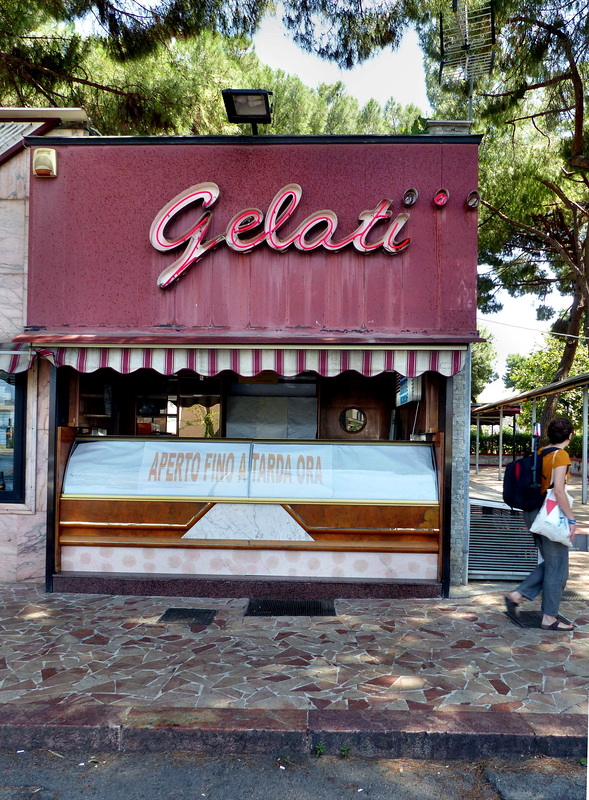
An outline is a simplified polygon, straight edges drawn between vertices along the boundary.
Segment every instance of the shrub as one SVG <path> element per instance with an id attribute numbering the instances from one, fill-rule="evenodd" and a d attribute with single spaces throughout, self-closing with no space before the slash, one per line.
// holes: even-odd
<path id="1" fill-rule="evenodd" d="M 499 432 L 488 433 L 481 429 L 479 440 L 479 454 L 498 454 L 499 450 Z M 520 431 L 516 431 L 515 438 L 515 455 L 526 454 L 531 452 L 531 438 L 529 434 Z M 503 428 L 503 454 L 514 454 L 514 441 L 513 430 L 510 428 Z M 471 442 L 470 451 L 472 455 L 476 452 L 476 427 L 471 426 Z"/>

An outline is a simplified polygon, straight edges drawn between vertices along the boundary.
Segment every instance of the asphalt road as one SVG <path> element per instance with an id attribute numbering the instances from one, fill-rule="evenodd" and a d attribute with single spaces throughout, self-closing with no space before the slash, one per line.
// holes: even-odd
<path id="1" fill-rule="evenodd" d="M 182 752 L 155 754 L 73 754 L 39 750 L 27 752 L 0 751 L 0 800 L 155 800 L 274 800 L 347 800 L 351 798 L 384 800 L 586 800 L 586 767 L 578 761 L 535 757 L 510 759 L 500 758 L 474 762 L 435 762 L 400 760 L 362 760 L 349 757 L 295 757 L 291 763 L 287 757 L 221 755 L 215 758 Z"/>

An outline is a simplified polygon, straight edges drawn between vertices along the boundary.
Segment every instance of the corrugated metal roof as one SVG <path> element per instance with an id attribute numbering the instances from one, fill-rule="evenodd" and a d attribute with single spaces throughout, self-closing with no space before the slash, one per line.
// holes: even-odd
<path id="1" fill-rule="evenodd" d="M 0 121 L 0 160 L 10 150 L 22 142 L 24 137 L 34 133 L 42 127 L 44 123 L 41 121 L 16 121 L 12 120 L 4 122 Z"/>
<path id="2" fill-rule="evenodd" d="M 512 396 L 503 400 L 495 401 L 472 409 L 472 415 L 480 415 L 492 410 L 498 409 L 503 406 L 518 404 L 531 400 L 540 398 L 555 394 L 559 394 L 563 392 L 589 385 L 589 373 L 583 373 L 547 385 Z"/>

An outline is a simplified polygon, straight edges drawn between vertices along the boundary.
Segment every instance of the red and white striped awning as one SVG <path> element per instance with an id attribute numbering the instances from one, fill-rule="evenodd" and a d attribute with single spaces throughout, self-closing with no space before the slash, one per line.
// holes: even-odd
<path id="1" fill-rule="evenodd" d="M 28 370 L 32 364 L 35 354 L 31 349 L 30 344 L 20 343 L 4 343 L 0 345 L 0 372 L 11 373 L 16 373 Z"/>
<path id="2" fill-rule="evenodd" d="M 120 373 L 128 373 L 144 368 L 150 368 L 162 374 L 171 375 L 183 370 L 190 370 L 204 376 L 214 376 L 226 369 L 250 378 L 264 371 L 272 371 L 284 376 L 294 376 L 306 371 L 311 371 L 326 377 L 332 377 L 351 369 L 367 377 L 387 371 L 395 371 L 406 377 L 416 377 L 427 371 L 434 371 L 446 376 L 456 375 L 465 365 L 467 349 L 465 345 L 432 348 L 420 347 L 409 349 L 400 347 L 350 348 L 329 347 L 261 346 L 256 348 L 228 346 L 206 347 L 149 347 L 36 347 L 38 355 L 48 358 L 57 366 L 70 366 L 80 372 L 89 372 L 108 367 Z"/>

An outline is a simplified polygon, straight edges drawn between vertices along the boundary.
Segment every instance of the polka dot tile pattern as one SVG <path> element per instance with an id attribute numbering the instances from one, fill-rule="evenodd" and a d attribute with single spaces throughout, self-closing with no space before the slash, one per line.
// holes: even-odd
<path id="1" fill-rule="evenodd" d="M 365 553 L 297 550 L 229 549 L 154 548 L 63 546 L 62 551 L 62 569 L 69 572 L 128 573 L 153 573 L 173 575 L 221 575 L 254 576 L 389 579 L 437 579 L 437 554 Z"/>

